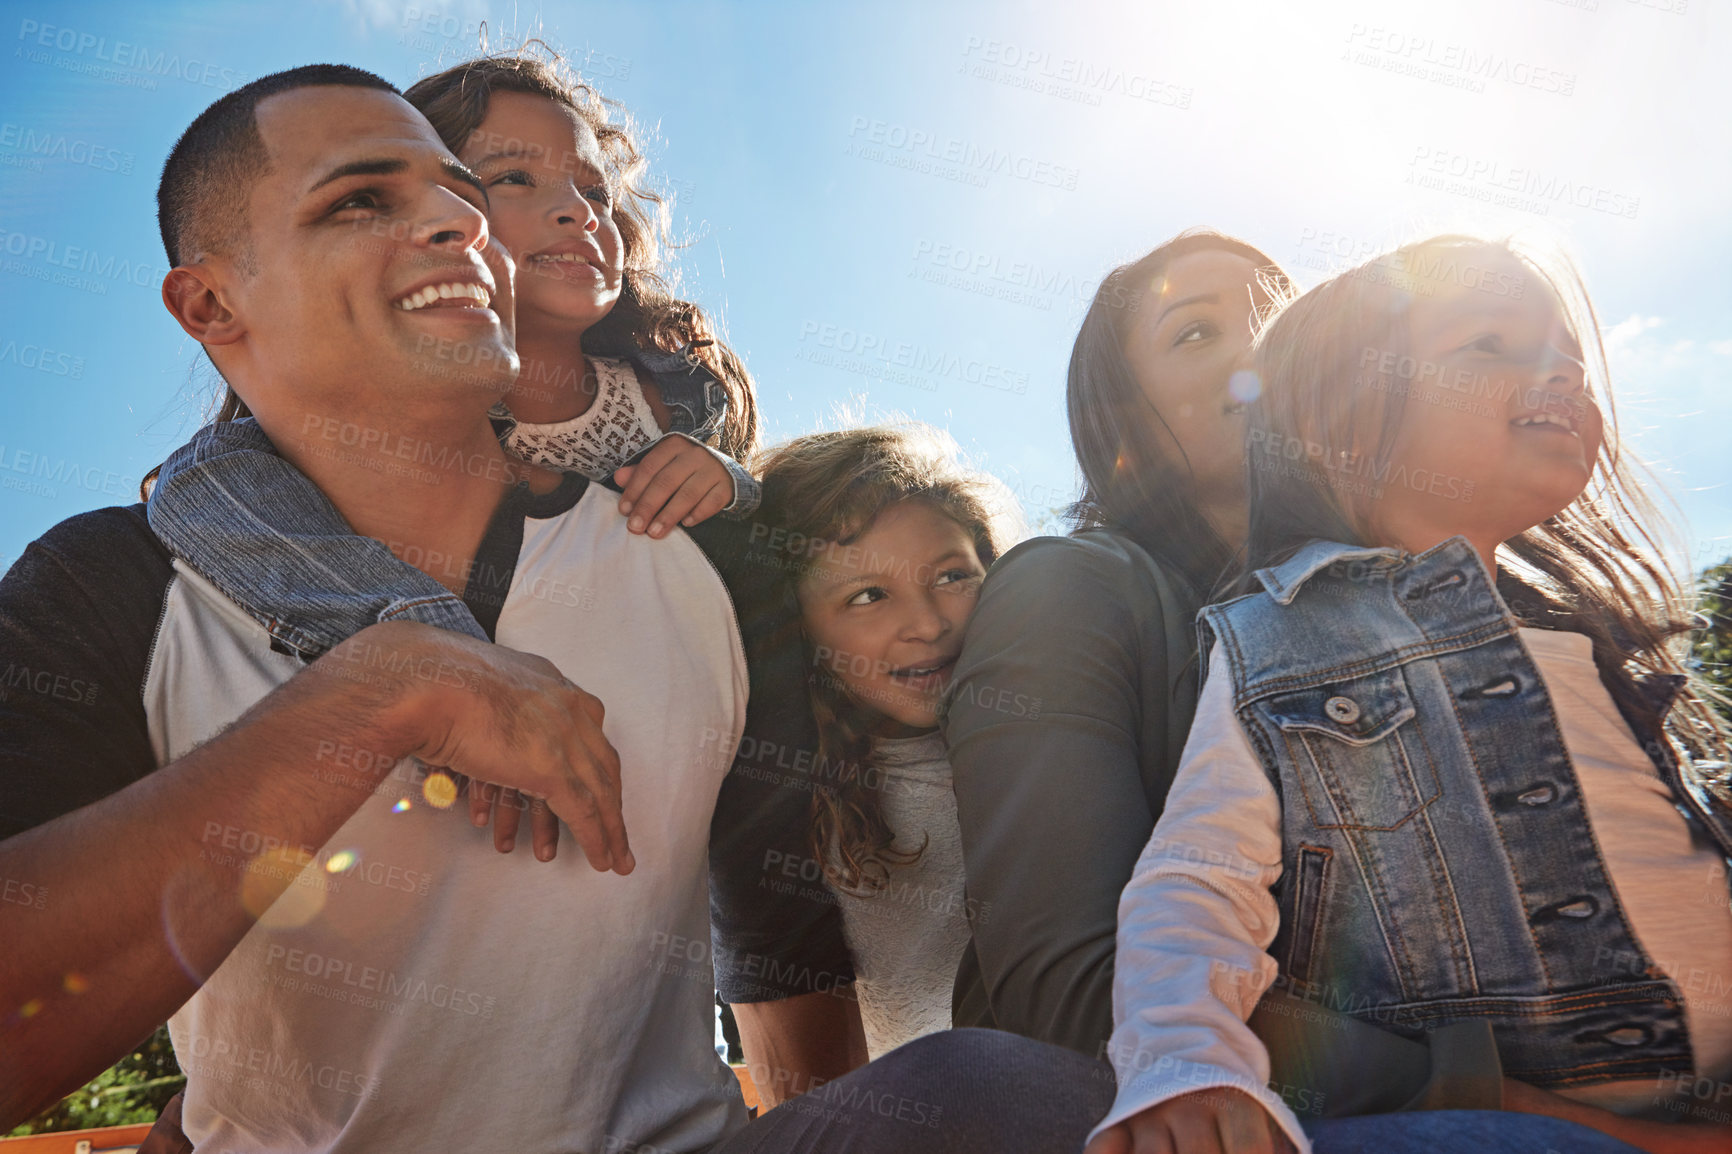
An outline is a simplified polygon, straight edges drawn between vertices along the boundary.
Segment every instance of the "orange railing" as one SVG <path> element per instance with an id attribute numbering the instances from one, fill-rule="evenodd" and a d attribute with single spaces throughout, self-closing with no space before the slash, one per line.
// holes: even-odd
<path id="1" fill-rule="evenodd" d="M 66 1131 L 12 1138 L 0 1138 L 0 1146 L 5 1146 L 4 1154 L 116 1154 L 130 1154 L 145 1139 L 151 1128 L 149 1123 L 74 1131 Z"/>

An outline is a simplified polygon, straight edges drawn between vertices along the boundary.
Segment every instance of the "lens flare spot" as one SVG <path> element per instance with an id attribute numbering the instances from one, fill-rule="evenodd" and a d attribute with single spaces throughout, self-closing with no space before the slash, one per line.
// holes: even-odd
<path id="1" fill-rule="evenodd" d="M 256 917 L 260 926 L 266 929 L 289 929 L 307 925 L 323 910 L 327 893 L 326 879 L 320 870 L 306 868 L 316 862 L 313 855 L 301 849 L 279 847 L 257 855 L 249 862 L 241 882 L 240 897 L 244 908 Z"/>
<path id="2" fill-rule="evenodd" d="M 332 854 L 325 864 L 325 869 L 328 873 L 335 874 L 343 873 L 353 868 L 360 860 L 360 854 L 354 850 L 344 849 Z"/>
<path id="3" fill-rule="evenodd" d="M 86 993 L 90 988 L 89 980 L 84 976 L 76 972 L 70 972 L 63 978 L 63 988 L 69 993 L 76 995 Z"/>
<path id="4" fill-rule="evenodd" d="M 412 804 L 408 798 L 401 798 L 391 808 L 392 813 L 403 813 L 409 811 Z"/>
<path id="5" fill-rule="evenodd" d="M 1242 403 L 1251 403 L 1260 397 L 1262 389 L 1260 378 L 1255 372 L 1248 370 L 1238 370 L 1229 377 L 1228 388 L 1229 395 L 1236 401 Z"/>
<path id="6" fill-rule="evenodd" d="M 422 794 L 425 801 L 430 805 L 438 809 L 447 809 L 455 802 L 458 792 L 456 783 L 450 775 L 440 771 L 434 771 L 427 776 L 422 785 Z"/>
<path id="7" fill-rule="evenodd" d="M 38 999 L 30 999 L 21 1006 L 19 1012 L 20 1017 L 27 1019 L 33 1017 L 42 1009 L 43 1003 Z"/>

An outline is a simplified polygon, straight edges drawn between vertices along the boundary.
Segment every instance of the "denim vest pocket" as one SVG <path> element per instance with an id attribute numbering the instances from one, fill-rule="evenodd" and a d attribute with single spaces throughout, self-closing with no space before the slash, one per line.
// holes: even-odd
<path id="1" fill-rule="evenodd" d="M 1436 774 L 1417 726 L 1408 726 L 1416 711 L 1400 667 L 1370 675 L 1270 697 L 1259 707 L 1281 732 L 1292 758 L 1311 818 L 1317 829 L 1398 830 L 1440 795 Z"/>
<path id="2" fill-rule="evenodd" d="M 1318 953 L 1323 919 L 1323 908 L 1333 851 L 1326 847 L 1302 845 L 1298 850 L 1296 866 L 1292 873 L 1293 893 L 1291 923 L 1287 936 L 1287 948 L 1283 973 L 1292 983 L 1302 986 L 1311 981 L 1313 962 Z"/>

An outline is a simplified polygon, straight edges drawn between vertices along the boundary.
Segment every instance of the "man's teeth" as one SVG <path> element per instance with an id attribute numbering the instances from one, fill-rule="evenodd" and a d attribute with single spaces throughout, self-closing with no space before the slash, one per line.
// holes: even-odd
<path id="1" fill-rule="evenodd" d="M 1549 413 L 1528 414 L 1510 422 L 1517 427 L 1522 427 L 1539 424 L 1546 424 L 1555 425 L 1569 431 L 1574 432 L 1573 423 L 1570 419 L 1559 414 Z"/>
<path id="2" fill-rule="evenodd" d="M 491 297 L 486 288 L 479 284 L 468 282 L 453 282 L 430 285 L 396 302 L 395 307 L 404 311 L 413 311 L 424 307 L 438 300 L 458 298 L 474 299 L 483 308 L 490 306 Z"/>

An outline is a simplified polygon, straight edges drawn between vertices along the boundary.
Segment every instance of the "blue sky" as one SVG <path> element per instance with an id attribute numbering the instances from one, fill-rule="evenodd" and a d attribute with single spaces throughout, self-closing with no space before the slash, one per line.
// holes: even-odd
<path id="1" fill-rule="evenodd" d="M 0 565 L 61 517 L 133 498 L 138 478 L 195 428 L 215 379 L 159 303 L 163 260 L 152 214 L 155 177 L 176 134 L 221 92 L 269 71 L 324 59 L 361 65 L 402 84 L 473 52 L 483 19 L 495 44 L 539 33 L 651 130 L 652 173 L 675 198 L 687 294 L 719 313 L 756 376 L 773 439 L 834 422 L 840 405 L 940 423 L 1021 496 L 1035 518 L 1070 497 L 1075 476 L 1062 409 L 1064 367 L 1082 307 L 1102 273 L 1188 225 L 1209 224 L 1247 237 L 1287 264 L 1303 284 L 1422 231 L 1542 229 L 1564 240 L 1583 267 L 1608 330 L 1623 432 L 1686 513 L 1693 567 L 1732 555 L 1732 498 L 1726 487 L 1732 414 L 1732 120 L 1732 13 L 1702 0 L 1475 0 L 1447 5 L 1398 2 L 832 3 L 607 3 L 356 0 L 128 4 L 6 1 L 0 8 L 0 287 Z"/>

